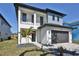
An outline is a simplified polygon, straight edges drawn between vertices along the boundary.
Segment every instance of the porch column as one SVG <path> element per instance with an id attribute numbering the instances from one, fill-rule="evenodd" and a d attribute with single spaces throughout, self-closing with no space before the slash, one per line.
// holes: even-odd
<path id="1" fill-rule="evenodd" d="M 21 11 L 22 10 L 18 9 L 18 44 L 21 44 L 20 32 L 20 21 L 21 15 Z"/>
<path id="2" fill-rule="evenodd" d="M 36 27 L 36 13 L 34 13 L 34 27 Z"/>
<path id="3" fill-rule="evenodd" d="M 72 43 L 72 32 L 70 30 L 69 35 L 69 43 Z"/>
<path id="4" fill-rule="evenodd" d="M 51 44 L 51 30 L 47 30 L 47 44 Z"/>

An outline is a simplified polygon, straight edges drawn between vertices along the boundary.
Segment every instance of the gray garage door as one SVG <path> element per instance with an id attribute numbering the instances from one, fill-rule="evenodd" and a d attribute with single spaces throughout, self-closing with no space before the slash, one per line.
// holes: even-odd
<path id="1" fill-rule="evenodd" d="M 68 42 L 69 38 L 68 32 L 66 31 L 57 31 L 51 30 L 51 39 L 52 37 L 51 41 L 52 45 L 54 43 L 64 43 Z"/>

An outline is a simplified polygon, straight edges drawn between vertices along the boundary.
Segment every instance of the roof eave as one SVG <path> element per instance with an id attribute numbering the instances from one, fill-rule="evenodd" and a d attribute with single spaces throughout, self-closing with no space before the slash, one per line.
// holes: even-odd
<path id="1" fill-rule="evenodd" d="M 14 6 L 17 7 L 22 7 L 31 9 L 41 11 L 39 12 L 44 12 L 45 14 L 45 11 L 46 10 L 35 7 L 28 5 L 20 3 L 14 3 Z"/>
<path id="2" fill-rule="evenodd" d="M 7 23 L 10 28 L 11 26 L 2 15 L 1 13 L 0 16 L 6 23 Z"/>
<path id="3" fill-rule="evenodd" d="M 73 29 L 75 28 L 64 26 L 63 26 L 52 24 L 45 24 L 37 28 L 40 29 L 46 26 L 52 26 L 61 27 L 66 28 Z"/>
<path id="4" fill-rule="evenodd" d="M 66 14 L 53 10 L 48 8 L 44 9 L 39 8 L 28 5 L 19 3 L 14 3 L 15 8 L 17 11 L 18 7 L 30 8 L 29 9 L 37 10 L 44 13 L 50 12 L 58 14 L 64 17 L 65 15 L 66 17 Z"/>
<path id="5" fill-rule="evenodd" d="M 58 14 L 64 17 L 65 16 L 67 15 L 65 14 L 60 12 L 47 8 L 46 7 L 46 12 L 50 12 L 53 13 Z"/>

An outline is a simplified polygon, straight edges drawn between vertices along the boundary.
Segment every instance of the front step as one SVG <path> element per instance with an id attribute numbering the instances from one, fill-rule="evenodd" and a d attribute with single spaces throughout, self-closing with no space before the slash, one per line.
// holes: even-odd
<path id="1" fill-rule="evenodd" d="M 36 42 L 32 42 L 33 44 L 40 48 L 41 48 L 42 45 L 41 44 Z"/>
<path id="2" fill-rule="evenodd" d="M 21 48 L 26 47 L 26 44 L 21 44 L 17 45 L 17 48 Z"/>
<path id="3" fill-rule="evenodd" d="M 53 45 L 44 45 L 43 43 L 43 49 L 47 49 L 54 48 L 58 48 Z M 42 44 L 35 42 L 33 42 L 33 44 L 40 48 L 42 47 Z"/>
<path id="4" fill-rule="evenodd" d="M 17 49 L 18 48 L 30 47 L 37 46 L 32 43 L 28 43 L 26 44 L 21 44 L 17 45 Z"/>

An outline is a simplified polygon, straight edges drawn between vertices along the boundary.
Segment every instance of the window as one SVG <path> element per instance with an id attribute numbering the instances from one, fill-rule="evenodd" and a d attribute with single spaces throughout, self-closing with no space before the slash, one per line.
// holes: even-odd
<path id="1" fill-rule="evenodd" d="M 53 15 L 52 18 L 52 20 L 55 20 L 55 15 Z"/>
<path id="2" fill-rule="evenodd" d="M 57 16 L 57 21 L 59 21 L 59 16 Z"/>
<path id="3" fill-rule="evenodd" d="M 26 22 L 27 17 L 26 13 L 22 13 L 22 21 L 25 22 Z"/>
<path id="4" fill-rule="evenodd" d="M 40 16 L 40 25 L 43 25 L 43 18 L 44 17 Z"/>
<path id="5" fill-rule="evenodd" d="M 0 35 L 1 37 L 1 33 L 0 31 Z"/>
<path id="6" fill-rule="evenodd" d="M 4 20 L 1 20 L 1 25 L 3 25 L 5 23 Z"/>
<path id="7" fill-rule="evenodd" d="M 32 23 L 34 23 L 34 15 L 32 15 Z"/>
<path id="8" fill-rule="evenodd" d="M 8 35 L 6 32 L 5 35 Z"/>
<path id="9" fill-rule="evenodd" d="M 1 25 L 3 25 L 3 20 L 1 20 Z"/>

